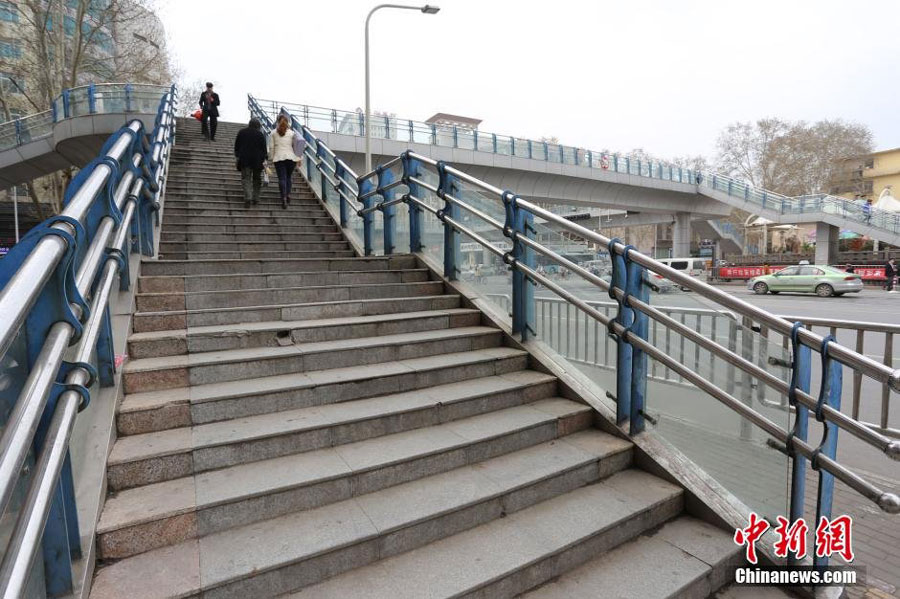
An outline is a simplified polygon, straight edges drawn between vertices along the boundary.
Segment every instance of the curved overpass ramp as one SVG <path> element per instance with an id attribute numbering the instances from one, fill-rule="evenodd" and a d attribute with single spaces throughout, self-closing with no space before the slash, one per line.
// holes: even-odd
<path id="1" fill-rule="evenodd" d="M 54 103 L 53 109 L 0 125 L 0 191 L 71 166 L 82 167 L 96 156 L 108 136 L 133 119 L 140 119 L 148 131 L 153 129 L 160 100 L 171 89 L 165 86 L 110 84 L 75 88 L 65 91 Z"/>

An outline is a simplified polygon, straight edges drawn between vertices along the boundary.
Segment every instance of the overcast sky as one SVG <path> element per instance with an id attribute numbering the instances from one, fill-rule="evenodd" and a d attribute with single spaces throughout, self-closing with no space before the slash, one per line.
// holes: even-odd
<path id="1" fill-rule="evenodd" d="M 434 16 L 414 11 L 382 9 L 371 19 L 372 107 L 421 121 L 439 111 L 483 119 L 480 130 L 524 137 L 558 136 L 564 144 L 623 152 L 640 147 L 660 157 L 699 153 L 713 155 L 718 132 L 730 122 L 771 116 L 809 120 L 840 118 L 864 123 L 873 130 L 878 149 L 900 147 L 900 0 L 725 0 L 553 1 L 436 0 L 442 11 Z M 215 3 L 162 0 L 162 15 L 174 52 L 188 79 L 213 80 L 221 99 L 224 120 L 247 120 L 246 95 L 348 110 L 364 106 L 363 67 L 364 19 L 376 0 L 221 0 Z"/>

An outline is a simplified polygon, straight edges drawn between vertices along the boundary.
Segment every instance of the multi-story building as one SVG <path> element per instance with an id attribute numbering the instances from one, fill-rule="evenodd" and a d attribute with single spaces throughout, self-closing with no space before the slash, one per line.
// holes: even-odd
<path id="1" fill-rule="evenodd" d="M 163 25 L 155 14 L 132 0 L 51 0 L 47 2 L 18 2 L 10 0 L 0 0 L 0 103 L 5 104 L 9 114 L 0 105 L 0 121 L 48 109 L 50 99 L 66 87 L 120 80 L 142 83 L 167 83 L 170 77 Z M 65 42 L 60 44 L 60 33 L 55 25 L 61 21 Z M 79 61 L 76 69 L 72 64 L 76 55 Z M 32 12 L 37 5 L 42 12 Z"/>
<path id="2" fill-rule="evenodd" d="M 832 184 L 831 193 L 850 199 L 857 199 L 877 201 L 881 196 L 885 189 L 892 190 L 892 195 L 900 193 L 900 148 L 894 148 L 854 157 L 843 160 L 840 166 L 839 172 Z"/>

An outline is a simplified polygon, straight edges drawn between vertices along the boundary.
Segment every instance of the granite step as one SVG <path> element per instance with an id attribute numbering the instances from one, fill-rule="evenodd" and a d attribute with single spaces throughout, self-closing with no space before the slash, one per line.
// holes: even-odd
<path id="1" fill-rule="evenodd" d="M 491 327 L 473 326 L 379 336 L 293 344 L 288 346 L 211 351 L 197 354 L 146 358 L 129 361 L 124 368 L 124 386 L 126 394 L 253 378 L 394 361 L 443 353 L 469 351 L 502 345 L 502 331 Z"/>
<path id="2" fill-rule="evenodd" d="M 446 468 L 437 474 L 431 466 L 425 470 L 432 475 L 423 479 L 415 467 L 397 465 L 390 471 L 376 475 L 386 487 L 320 507 L 221 531 L 122 560 L 98 572 L 92 596 L 103 597 L 104 589 L 114 593 L 123 588 L 138 596 L 150 590 L 162 597 L 202 594 L 206 597 L 268 597 L 297 589 L 360 566 L 395 556 L 434 541 L 466 534 L 485 526 L 508 522 L 535 509 L 539 515 L 564 512 L 564 519 L 584 525 L 578 541 L 619 523 L 611 537 L 622 538 L 622 528 L 633 534 L 670 517 L 681 509 L 681 490 L 651 476 L 631 470 L 622 471 L 589 486 L 581 486 L 597 473 L 595 462 L 562 477 L 551 475 L 545 486 L 536 480 L 544 473 L 538 461 L 510 455 L 494 462 L 490 459 L 514 452 L 524 447 L 482 448 L 474 439 L 484 439 L 484 424 L 504 411 L 477 417 L 481 422 L 460 421 L 439 426 L 451 436 L 446 444 L 467 443 L 472 450 L 439 453 Z M 362 468 L 386 458 L 388 437 L 366 442 L 374 445 L 339 454 L 351 468 Z M 526 448 L 545 443 L 533 428 Z M 623 503 L 627 497 L 627 506 L 598 511 L 597 505 Z M 420 440 L 431 445 L 441 440 L 437 434 Z M 547 416 L 559 420 L 555 409 Z M 572 523 L 562 529 L 572 533 Z M 565 413 L 564 403 L 557 407 Z M 408 453 L 409 444 L 400 451 Z"/>
<path id="3" fill-rule="evenodd" d="M 416 550 L 385 558 L 383 553 L 372 557 L 382 558 L 367 566 L 338 572 L 331 570 L 324 573 L 332 578 L 310 586 L 318 571 L 304 576 L 295 569 L 297 579 L 283 582 L 277 588 L 308 586 L 288 596 L 294 599 L 333 599 L 353 597 L 372 599 L 419 599 L 423 597 L 513 597 L 574 568 L 599 554 L 612 549 L 642 533 L 677 516 L 683 508 L 682 489 L 642 471 L 632 469 L 620 472 L 595 484 L 585 486 L 468 530 L 433 542 Z M 265 596 L 270 591 L 264 585 L 272 580 L 248 578 L 239 588 Z M 259 564 L 250 555 L 240 560 Z M 594 597 L 614 597 L 604 593 Z"/>
<path id="4" fill-rule="evenodd" d="M 307 251 L 322 251 L 343 250 L 348 248 L 348 242 L 343 240 L 333 241 L 304 241 L 298 240 L 286 241 L 262 241 L 240 242 L 236 240 L 230 242 L 160 241 L 159 251 L 163 254 L 183 252 L 218 252 L 230 250 L 244 252 Z"/>
<path id="5" fill-rule="evenodd" d="M 743 549 L 734 543 L 733 534 L 690 516 L 681 516 L 656 530 L 650 531 L 607 553 L 596 557 L 544 586 L 522 595 L 522 599 L 594 599 L 601 596 L 612 597 L 637 597 L 651 599 L 709 597 L 725 585 L 733 581 L 734 567 L 743 563 Z"/>
<path id="6" fill-rule="evenodd" d="M 477 310 L 467 309 L 413 312 L 369 316 L 293 321 L 274 321 L 255 323 L 242 323 L 140 333 L 133 333 L 128 340 L 128 354 L 131 359 L 138 359 L 257 347 L 279 347 L 300 343 L 331 341 L 342 339 L 380 336 L 430 330 L 477 326 L 481 325 L 481 313 Z"/>
<path id="7" fill-rule="evenodd" d="M 110 498 L 99 525 L 101 558 L 122 558 L 191 538 L 349 498 L 348 493 L 365 494 L 407 480 L 413 463 L 425 461 L 448 445 L 445 425 L 490 412 L 550 397 L 553 378 L 545 376 L 539 384 L 532 381 L 539 373 L 525 372 L 433 388 L 426 397 L 419 393 L 407 393 L 284 413 L 287 423 L 257 418 L 237 422 L 227 435 L 245 451 L 252 445 L 276 456 L 185 477 L 124 490 Z M 521 471 L 530 459 L 534 474 L 543 467 L 542 479 L 551 464 L 558 475 L 577 467 L 587 467 L 601 457 L 612 458 L 616 470 L 630 464 L 630 443 L 590 429 L 580 435 L 601 438 L 602 453 L 589 456 L 583 454 L 563 465 L 556 460 L 536 461 L 536 452 L 523 452 Z M 366 468 L 352 469 L 340 456 L 359 454 L 371 447 L 383 449 L 378 458 L 366 464 Z M 551 444 L 540 451 L 571 459 L 581 452 L 559 452 Z M 329 445 L 313 439 L 316 429 L 320 438 L 327 429 L 333 438 Z M 209 425 L 195 428 L 195 436 L 202 437 L 213 434 Z M 177 526 L 187 513 L 193 513 L 188 528 Z M 433 435 L 422 434 L 421 428 L 438 426 Z M 259 435 L 269 424 L 268 439 Z M 204 447 L 198 447 L 193 455 L 204 455 Z M 251 420 L 260 431 L 250 429 Z M 531 400 L 523 399 L 526 389 Z M 537 404 L 547 409 L 550 403 Z"/>
<path id="8" fill-rule="evenodd" d="M 264 274 L 228 274 L 180 276 L 176 275 L 143 276 L 138 279 L 138 293 L 159 293 L 188 292 L 289 287 L 367 284 L 391 284 L 429 281 L 430 277 L 428 269 L 416 268 L 417 269 L 322 272 L 307 272 Z"/>
<path id="9" fill-rule="evenodd" d="M 117 428 L 119 435 L 125 436 L 282 411 L 369 398 L 381 395 L 408 392 L 427 394 L 430 386 L 505 375 L 528 368 L 528 358 L 526 352 L 508 347 L 496 347 L 467 352 L 448 353 L 369 365 L 336 368 L 299 374 L 282 375 L 129 394 L 124 397 L 117 413 Z"/>
<path id="10" fill-rule="evenodd" d="M 254 252 L 250 251 L 245 252 L 231 251 L 207 252 L 172 252 L 167 254 L 159 252 L 160 259 L 175 260 L 256 260 L 287 258 L 327 258 L 352 257 L 356 255 L 353 250 L 316 251 L 278 251 L 264 252 L 258 251 Z"/>
<path id="11" fill-rule="evenodd" d="M 140 293 L 135 296 L 136 308 L 140 312 L 182 310 L 190 310 L 314 302 L 339 301 L 399 297 L 408 297 L 438 295 L 444 292 L 444 283 L 439 281 L 413 282 L 373 284 L 369 283 L 248 289 L 161 293 Z"/>
<path id="12" fill-rule="evenodd" d="M 422 410 L 405 424 L 403 418 L 382 420 L 382 426 L 396 425 L 398 431 L 386 436 L 378 427 L 349 421 L 335 431 L 327 427 L 316 428 L 330 413 L 352 418 L 356 401 L 247 417 L 122 437 L 116 440 L 107 462 L 108 485 L 111 490 L 117 491 L 175 479 L 202 472 L 325 448 L 338 443 L 352 443 L 367 439 L 374 441 L 367 448 L 382 447 L 386 452 L 394 442 L 403 447 L 420 439 L 444 442 L 439 451 L 431 451 L 418 467 L 426 469 L 434 466 L 434 462 L 451 459 L 471 442 L 486 444 L 474 451 L 486 451 L 494 455 L 555 438 L 561 429 L 568 433 L 590 427 L 593 417 L 590 407 L 559 398 L 543 398 L 522 406 L 517 392 L 503 395 L 498 403 L 511 402 L 511 407 L 474 415 L 436 427 L 427 423 L 435 411 Z M 473 427 L 479 434 L 465 441 L 451 431 L 461 427 Z M 478 401 L 457 410 L 450 406 L 445 412 L 464 414 L 466 407 L 477 410 Z M 546 384 L 536 386 L 536 395 L 546 393 Z M 381 446 L 370 437 L 381 439 Z M 408 463 L 404 468 L 412 470 Z"/>
<path id="13" fill-rule="evenodd" d="M 437 310 L 461 307 L 461 299 L 458 295 L 441 295 L 427 296 L 379 298 L 365 300 L 321 301 L 302 303 L 286 303 L 255 306 L 239 306 L 231 308 L 211 308 L 195 310 L 177 310 L 153 312 L 136 312 L 133 317 L 133 332 L 185 329 L 190 327 L 283 320 L 288 321 L 380 314 L 395 312 Z"/>

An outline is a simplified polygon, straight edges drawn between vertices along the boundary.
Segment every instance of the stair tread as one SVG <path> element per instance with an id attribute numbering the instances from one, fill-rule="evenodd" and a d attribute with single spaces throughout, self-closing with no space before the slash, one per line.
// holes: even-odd
<path id="1" fill-rule="evenodd" d="M 563 415 L 586 411 L 589 407 L 561 398 L 547 398 L 532 403 L 478 415 L 432 427 L 402 432 L 339 446 L 342 457 L 351 467 L 364 468 L 392 456 L 394 460 L 400 459 L 411 450 L 428 447 L 430 451 L 446 451 L 450 448 L 476 439 L 493 437 L 518 427 L 527 428 Z M 302 430 L 308 423 L 322 427 L 344 420 L 353 420 L 353 415 L 345 405 L 340 403 L 322 407 L 327 409 L 306 408 L 294 411 L 277 413 L 128 436 L 117 439 L 108 458 L 110 466 L 216 446 L 228 442 L 237 443 L 244 440 L 282 434 L 291 429 Z M 382 407 L 378 402 L 372 402 L 372 410 Z"/>
<path id="2" fill-rule="evenodd" d="M 121 491 L 106 502 L 97 530 L 101 534 L 167 517 L 295 488 L 308 486 L 374 469 L 383 464 L 375 463 L 364 469 L 351 468 L 336 447 L 243 464 L 172 480 Z M 523 476 L 538 474 L 544 476 L 580 465 L 586 459 L 606 457 L 630 450 L 631 443 L 594 429 L 588 429 L 556 440 L 543 443 L 466 467 L 487 471 L 494 482 L 519 485 Z M 423 444 L 418 452 L 408 451 L 409 458 L 429 453 Z M 496 470 L 498 464 L 515 465 L 504 472 Z"/>
<path id="3" fill-rule="evenodd" d="M 246 288 L 239 289 L 190 291 L 166 292 L 148 292 L 135 294 L 141 297 L 154 297 L 176 295 L 183 295 L 188 297 L 211 294 L 227 294 L 257 292 L 266 292 L 300 290 L 329 289 L 353 289 L 361 287 L 372 288 L 381 288 L 401 286 L 429 285 L 436 286 L 443 286 L 443 281 L 415 281 L 411 282 L 367 283 L 320 285 L 280 287 Z"/>
<path id="4" fill-rule="evenodd" d="M 126 394 L 119 408 L 119 414 L 160 407 L 169 404 L 183 402 L 198 403 L 245 396 L 257 393 L 274 392 L 291 389 L 322 386 L 340 382 L 360 382 L 394 374 L 405 374 L 443 368 L 454 365 L 469 365 L 481 361 L 493 361 L 526 355 L 524 351 L 509 347 L 497 347 L 465 352 L 451 353 L 398 361 L 293 374 L 277 375 L 252 379 L 214 383 L 156 391 L 143 392 Z"/>
<path id="5" fill-rule="evenodd" d="M 426 268 L 401 268 L 396 269 L 376 271 L 368 270 L 317 271 L 295 271 L 279 273 L 236 273 L 232 274 L 226 273 L 198 274 L 170 275 L 142 275 L 140 279 L 199 279 L 204 278 L 217 279 L 241 277 L 278 276 L 297 276 L 312 275 L 335 274 L 337 273 L 350 275 L 359 274 L 369 274 L 373 272 L 405 274 L 414 273 L 426 273 L 430 271 Z"/>
<path id="6" fill-rule="evenodd" d="M 421 318 L 479 313 L 477 309 L 457 308 L 437 310 L 393 313 L 365 316 L 357 316 L 289 321 L 272 321 L 254 322 L 219 325 L 192 326 L 187 329 L 155 331 L 134 333 L 129 336 L 129 341 L 145 341 L 166 339 L 171 337 L 196 336 L 208 335 L 213 336 L 244 332 L 257 332 L 350 326 L 361 324 L 414 320 Z"/>
<path id="7" fill-rule="evenodd" d="M 681 516 L 653 532 L 643 535 L 608 552 L 563 575 L 554 581 L 523 595 L 522 599 L 594 599 L 599 596 L 661 598 L 677 596 L 692 584 L 699 584 L 699 590 L 689 596 L 707 596 L 716 590 L 703 581 L 715 568 L 738 563 L 743 549 L 734 543 L 732 534 L 710 524 L 688 516 Z"/>
<path id="8" fill-rule="evenodd" d="M 416 342 L 499 333 L 499 329 L 483 326 L 431 330 L 367 337 L 293 344 L 286 346 L 245 348 L 139 359 L 128 362 L 125 367 L 125 373 L 143 372 L 169 368 L 189 367 L 214 364 L 233 363 L 295 355 L 363 348 L 412 343 Z"/>
<path id="9" fill-rule="evenodd" d="M 457 596 L 486 585 L 518 569 L 561 551 L 604 530 L 614 527 L 619 522 L 678 496 L 681 489 L 647 473 L 633 469 L 618 473 L 593 485 L 586 486 L 469 530 L 432 543 L 413 551 L 386 559 L 342 574 L 294 593 L 289 597 L 341 598 L 362 596 L 388 599 Z"/>
<path id="10" fill-rule="evenodd" d="M 466 589 L 566 547 L 681 495 L 679 488 L 640 471 L 626 470 L 593 485 L 586 486 L 410 552 L 349 572 L 298 593 L 308 597 L 422 597 L 425 590 L 431 596 L 452 596 L 451 588 Z M 189 594 L 211 588 L 370 539 L 422 519 L 423 511 L 447 509 L 442 496 L 459 503 L 467 500 L 466 493 L 478 493 L 481 485 L 463 482 L 464 476 L 479 476 L 465 471 L 446 473 L 462 480 L 457 485 L 424 484 L 418 481 L 305 512 L 301 512 L 221 532 L 161 550 L 155 550 L 114 564 L 98 572 L 92 597 L 99 598 L 124 587 L 136 594 L 147 588 L 162 596 Z M 414 507 L 415 497 L 425 494 L 434 504 L 422 500 Z M 610 508 L 597 510 L 599 504 Z"/>
<path id="11" fill-rule="evenodd" d="M 285 308 L 320 306 L 331 306 L 339 304 L 347 304 L 362 305 L 386 301 L 396 302 L 426 300 L 450 297 L 455 297 L 447 294 L 431 295 L 383 298 L 360 299 L 324 302 L 307 302 L 267 304 L 211 308 L 198 308 L 186 310 L 158 311 L 137 311 L 134 315 L 141 316 L 182 314 L 201 314 L 215 312 L 227 312 Z"/>

